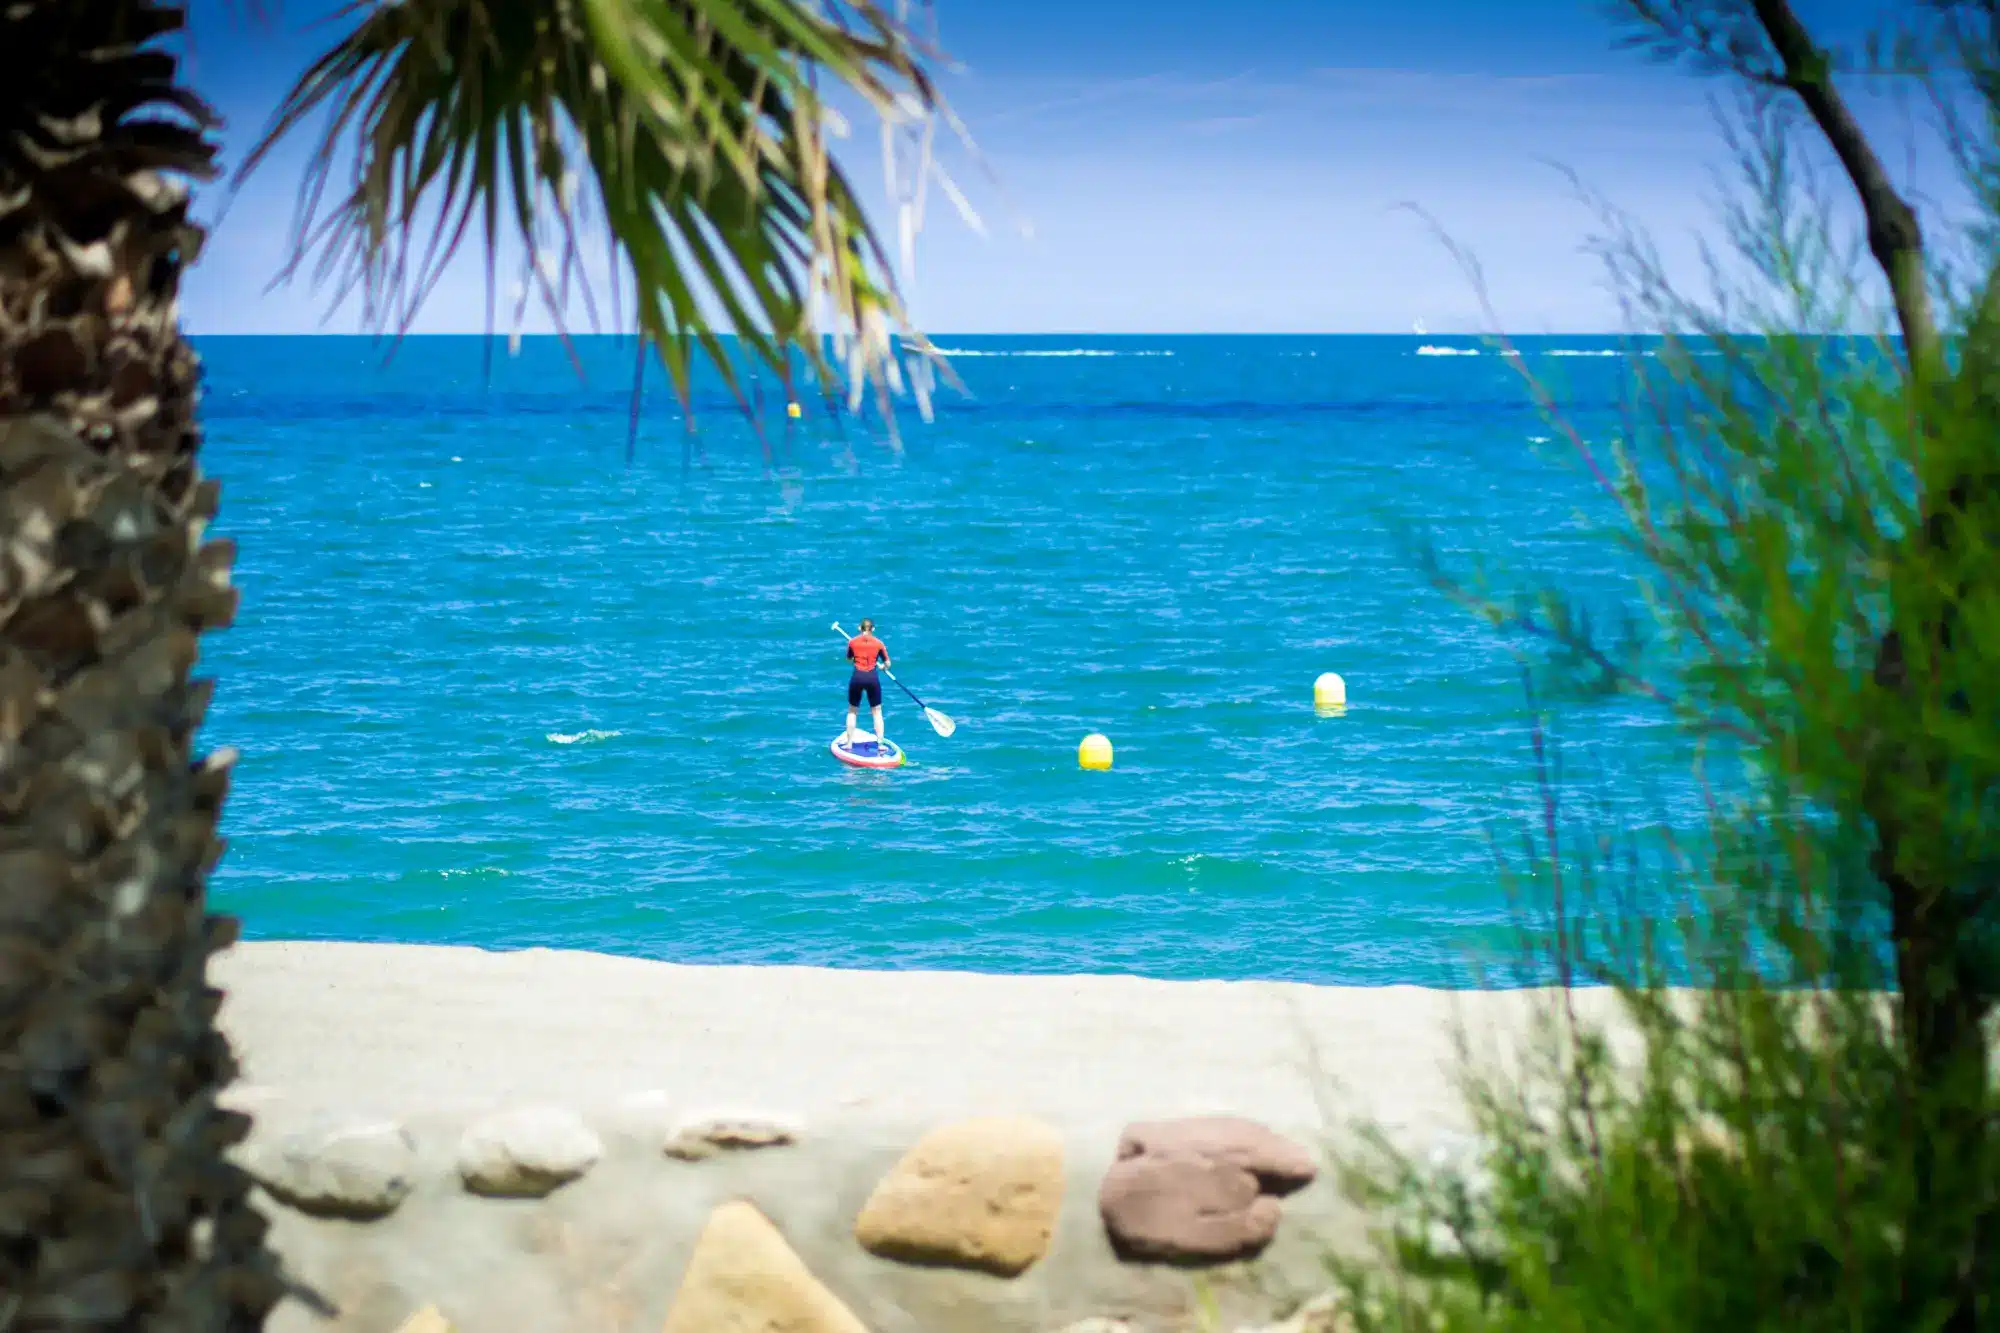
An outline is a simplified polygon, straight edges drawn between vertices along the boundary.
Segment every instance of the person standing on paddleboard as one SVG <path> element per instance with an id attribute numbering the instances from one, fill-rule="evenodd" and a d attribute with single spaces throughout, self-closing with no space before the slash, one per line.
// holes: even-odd
<path id="1" fill-rule="evenodd" d="M 872 713 L 875 737 L 879 744 L 885 737 L 882 692 L 878 668 L 892 665 L 885 644 L 873 634 L 874 622 L 866 617 L 860 621 L 860 633 L 848 641 L 846 656 L 854 664 L 848 687 L 848 706 L 845 735 L 854 735 L 859 704 L 864 695 L 868 698 Z"/>

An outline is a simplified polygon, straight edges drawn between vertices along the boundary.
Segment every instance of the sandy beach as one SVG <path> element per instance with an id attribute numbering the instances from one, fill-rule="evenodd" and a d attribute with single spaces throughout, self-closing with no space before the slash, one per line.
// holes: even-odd
<path id="1" fill-rule="evenodd" d="M 289 1264 L 342 1309 L 331 1324 L 289 1303 L 271 1333 L 514 1333 L 527 1327 L 685 1333 L 711 1327 L 843 1333 L 1156 1333 L 1200 1328 L 1198 1302 L 1217 1298 L 1225 1333 L 1316 1333 L 1302 1310 L 1326 1291 L 1326 1254 L 1365 1242 L 1367 1227 L 1324 1166 L 1247 1212 L 1260 1186 L 1239 1166 L 1200 1168 L 1159 1189 L 1138 1179 L 1132 1206 L 1173 1228 L 1214 1231 L 1216 1206 L 1261 1236 L 1211 1260 L 1135 1260 L 1118 1239 L 1111 1198 L 1134 1126 L 1216 1124 L 1191 1117 L 1239 1116 L 1283 1155 L 1319 1161 L 1365 1116 L 1420 1151 L 1462 1134 L 1451 1032 L 1463 1020 L 1484 1056 L 1510 1050 L 1544 993 L 1325 988 L 1290 984 L 678 965 L 583 953 L 340 943 L 240 943 L 212 967 L 245 1076 L 230 1097 L 257 1120 L 241 1158 L 267 1187 L 274 1242 Z M 474 1158 L 532 1178 L 519 1192 L 476 1185 Z M 1028 1257 L 1026 1267 L 996 1277 L 979 1255 L 1004 1250 Z M 1578 996 L 1586 1015 L 1612 1012 L 1609 991 Z M 880 1239 L 901 1227 L 917 1238 L 900 1253 Z M 1248 1190 L 1225 1207 L 1212 1190 Z"/>
<path id="2" fill-rule="evenodd" d="M 215 961 L 214 978 L 229 992 L 221 1018 L 243 1061 L 246 1080 L 299 1101 L 382 1115 L 469 1110 L 526 1099 L 604 1106 L 654 1088 L 714 1103 L 765 1105 L 817 1121 L 852 1118 L 906 1122 L 1004 1110 L 1040 1116 L 1077 1133 L 1111 1131 L 1134 1117 L 1232 1112 L 1299 1129 L 1358 1114 L 1417 1132 L 1457 1124 L 1460 1110 L 1450 1082 L 1452 1022 L 1490 1032 L 1489 1050 L 1511 1041 L 1543 991 L 1441 991 L 1415 987 L 1335 988 L 1261 982 L 1167 982 L 1113 975 L 1043 976 L 679 965 L 585 953 L 322 942 L 244 942 Z M 1611 1013 L 1609 992 L 1582 993 L 1586 1013 Z"/>

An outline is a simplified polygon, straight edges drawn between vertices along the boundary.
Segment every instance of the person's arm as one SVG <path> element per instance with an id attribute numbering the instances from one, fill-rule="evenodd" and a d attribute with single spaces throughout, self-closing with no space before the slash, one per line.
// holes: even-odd
<path id="1" fill-rule="evenodd" d="M 851 639 L 847 645 L 845 651 L 846 659 L 852 662 L 855 656 L 852 641 Z"/>
<path id="2" fill-rule="evenodd" d="M 892 667 L 892 663 L 885 643 L 880 645 L 878 652 L 879 660 L 879 665 L 885 668 Z"/>

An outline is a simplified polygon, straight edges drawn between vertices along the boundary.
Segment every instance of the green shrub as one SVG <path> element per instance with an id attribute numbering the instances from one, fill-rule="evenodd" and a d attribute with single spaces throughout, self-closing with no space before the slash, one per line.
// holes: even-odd
<path id="1" fill-rule="evenodd" d="M 1629 427 L 1608 445 L 1583 439 L 1517 355 L 1513 361 L 1622 517 L 1619 537 L 1643 571 L 1646 629 L 1605 644 L 1586 613 L 1559 595 L 1502 596 L 1487 581 L 1433 570 L 1441 586 L 1520 642 L 1545 698 L 1637 695 L 1670 711 L 1722 777 L 1698 840 L 1664 845 L 1653 873 L 1681 910 L 1637 919 L 1628 887 L 1607 874 L 1605 838 L 1566 819 L 1554 780 L 1522 874 L 1530 940 L 1558 978 L 1525 1059 L 1506 1069 L 1464 1059 L 1466 1102 L 1479 1147 L 1468 1162 L 1418 1162 L 1377 1134 L 1344 1165 L 1349 1188 L 1382 1219 L 1382 1255 L 1337 1265 L 1358 1330 L 1703 1331 L 2000 1330 L 2000 1234 L 1990 1050 L 2000 965 L 2000 274 L 1993 229 L 2000 94 L 1993 6 L 1934 2 L 1856 56 L 1820 48 L 1781 0 L 1626 0 L 1634 40 L 1743 89 L 1732 142 L 1748 188 L 1725 216 L 1735 257 L 1704 304 L 1677 295 L 1643 237 L 1608 208 L 1602 253 L 1635 321 L 1663 339 L 1632 363 Z M 1840 86 L 1870 75 L 1924 82 L 1978 209 L 1949 245 L 1927 238 L 1843 101 Z M 1569 986 L 1617 985 L 1626 1023 L 1606 1032 L 1575 1020 Z"/>

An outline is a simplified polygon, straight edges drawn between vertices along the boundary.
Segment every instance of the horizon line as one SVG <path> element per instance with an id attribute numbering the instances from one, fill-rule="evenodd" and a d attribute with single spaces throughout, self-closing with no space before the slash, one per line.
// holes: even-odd
<path id="1" fill-rule="evenodd" d="M 1346 330 L 1240 331 L 1188 330 L 1145 332 L 1115 332 L 1068 330 L 1010 331 L 940 331 L 923 334 L 933 342 L 946 338 L 1097 338 L 1108 339 L 1183 338 L 1297 338 L 1382 337 L 1418 340 L 1436 338 L 1466 338 L 1663 337 L 1667 334 L 1585 329 L 1531 332 L 1427 331 L 1423 334 L 1382 330 Z M 183 334 L 190 338 L 310 338 L 391 341 L 449 338 L 491 339 L 500 343 L 515 335 L 474 331 L 450 331 L 400 334 L 326 331 L 303 332 L 189 332 Z M 630 340 L 637 335 L 631 332 L 525 333 L 518 335 L 521 342 L 541 341 Z M 742 335 L 716 332 L 715 337 L 733 339 Z"/>

